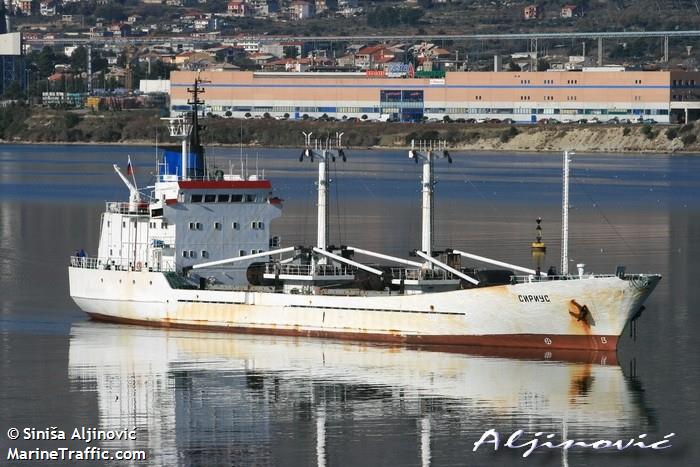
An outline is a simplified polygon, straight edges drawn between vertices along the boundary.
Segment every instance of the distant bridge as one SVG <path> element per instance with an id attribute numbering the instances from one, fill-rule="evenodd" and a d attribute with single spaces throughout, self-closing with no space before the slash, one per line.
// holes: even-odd
<path id="1" fill-rule="evenodd" d="M 454 41 L 528 40 L 565 39 L 604 39 L 661 38 L 675 38 L 700 37 L 700 30 L 688 30 L 682 31 L 675 30 L 667 31 L 571 32 L 514 33 L 494 34 L 433 34 L 411 35 L 363 35 L 341 36 L 247 35 L 230 36 L 212 35 L 170 36 L 99 37 L 82 37 L 28 38 L 24 40 L 27 44 L 38 45 L 107 45 L 124 46 L 132 44 L 151 44 L 155 45 L 164 44 L 199 44 L 216 42 L 233 43 L 247 41 L 254 41 L 262 43 L 294 42 L 298 41 L 311 42 L 351 42 L 382 41 L 391 42 Z"/>

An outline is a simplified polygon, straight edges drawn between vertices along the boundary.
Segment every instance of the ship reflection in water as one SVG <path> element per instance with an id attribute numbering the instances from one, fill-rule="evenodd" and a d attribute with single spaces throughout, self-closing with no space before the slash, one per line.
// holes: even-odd
<path id="1" fill-rule="evenodd" d="M 518 459 L 522 452 L 481 449 L 473 454 L 473 443 L 490 427 L 508 435 L 517 429 L 569 435 L 578 439 L 615 439 L 639 435 L 655 425 L 643 403 L 639 382 L 625 376 L 613 353 L 509 350 L 507 354 L 487 354 L 485 348 L 436 350 L 380 346 L 324 340 L 176 331 L 117 326 L 90 322 L 71 327 L 69 373 L 72 386 L 84 391 L 96 391 L 101 430 L 137 427 L 137 439 L 104 446 L 122 449 L 147 449 L 150 463 L 161 465 L 322 465 L 493 465 Z M 572 456 L 601 465 L 600 456 L 572 451 L 563 456 L 558 451 L 540 455 L 540 463 L 566 464 Z M 620 461 L 620 457 L 613 455 L 605 461 Z"/>

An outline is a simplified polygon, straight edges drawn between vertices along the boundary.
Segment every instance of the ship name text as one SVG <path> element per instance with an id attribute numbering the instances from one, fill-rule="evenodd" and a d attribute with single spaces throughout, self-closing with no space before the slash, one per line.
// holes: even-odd
<path id="1" fill-rule="evenodd" d="M 545 295 L 525 295 L 519 294 L 518 296 L 518 300 L 522 303 L 531 303 L 533 302 L 538 303 L 545 302 L 549 303 L 550 299 L 548 295 L 544 294 Z"/>

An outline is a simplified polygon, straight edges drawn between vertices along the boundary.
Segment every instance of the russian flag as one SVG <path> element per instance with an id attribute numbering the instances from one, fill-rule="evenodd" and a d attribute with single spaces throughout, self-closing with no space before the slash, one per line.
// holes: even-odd
<path id="1" fill-rule="evenodd" d="M 127 173 L 127 175 L 133 176 L 134 174 L 133 167 L 130 158 L 130 156 L 128 156 Z"/>

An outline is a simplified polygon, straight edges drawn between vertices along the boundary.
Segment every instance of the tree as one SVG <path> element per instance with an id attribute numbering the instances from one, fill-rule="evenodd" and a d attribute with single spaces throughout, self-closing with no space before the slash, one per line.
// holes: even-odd
<path id="1" fill-rule="evenodd" d="M 85 71 L 87 67 L 87 50 L 84 46 L 80 46 L 74 50 L 70 57 L 71 70 L 75 71 Z"/>
<path id="2" fill-rule="evenodd" d="M 108 62 L 106 58 L 99 56 L 93 56 L 92 61 L 92 70 L 93 74 L 96 73 L 103 72 L 101 71 L 106 71 L 108 67 Z"/>
<path id="3" fill-rule="evenodd" d="M 49 76 L 53 73 L 55 65 L 56 60 L 56 56 L 52 48 L 46 45 L 39 54 L 36 59 L 36 64 L 41 78 L 45 78 Z"/>
<path id="4" fill-rule="evenodd" d="M 6 99 L 17 100 L 23 98 L 24 96 L 21 90 L 20 84 L 17 80 L 13 80 L 6 88 L 2 98 Z"/>
<path id="5" fill-rule="evenodd" d="M 103 18 L 109 22 L 118 22 L 123 21 L 128 17 L 124 12 L 123 7 L 109 4 L 98 7 L 95 12 L 95 15 Z"/>
<path id="6" fill-rule="evenodd" d="M 283 49 L 285 59 L 286 58 L 296 59 L 298 56 L 298 48 L 295 46 L 285 46 Z"/>

